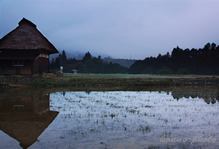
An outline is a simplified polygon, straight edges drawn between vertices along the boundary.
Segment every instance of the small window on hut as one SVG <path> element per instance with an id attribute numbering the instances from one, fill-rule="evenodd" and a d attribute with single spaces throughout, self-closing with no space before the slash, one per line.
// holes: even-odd
<path id="1" fill-rule="evenodd" d="M 13 62 L 13 66 L 23 66 L 24 64 L 23 60 L 14 60 Z"/>

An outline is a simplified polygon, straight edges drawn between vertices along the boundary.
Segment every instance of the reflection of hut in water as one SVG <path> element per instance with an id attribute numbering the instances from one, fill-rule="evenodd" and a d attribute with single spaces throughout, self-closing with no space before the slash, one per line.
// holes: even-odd
<path id="1" fill-rule="evenodd" d="M 10 93 L 2 93 L 2 95 L 0 98 L 0 130 L 17 140 L 22 148 L 27 148 L 37 141 L 37 139 L 41 134 L 50 124 L 55 119 L 58 114 L 58 112 L 49 110 L 49 94 L 45 95 L 35 91 L 31 92 L 21 92 L 17 91 L 17 92 L 14 91 Z"/>

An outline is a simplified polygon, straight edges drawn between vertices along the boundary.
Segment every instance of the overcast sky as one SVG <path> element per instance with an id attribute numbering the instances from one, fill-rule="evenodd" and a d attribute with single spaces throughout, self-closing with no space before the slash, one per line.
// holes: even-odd
<path id="1" fill-rule="evenodd" d="M 104 54 L 116 58 L 121 58 L 144 59 L 145 57 L 156 56 L 160 53 L 162 55 L 172 51 L 174 47 L 178 46 L 183 49 L 188 48 L 202 48 L 207 42 L 219 44 L 219 0 L 0 0 L 0 38 L 1 38 L 18 26 L 18 22 L 24 17 L 37 25 L 38 30 L 59 50 L 73 51 L 77 51 Z"/>

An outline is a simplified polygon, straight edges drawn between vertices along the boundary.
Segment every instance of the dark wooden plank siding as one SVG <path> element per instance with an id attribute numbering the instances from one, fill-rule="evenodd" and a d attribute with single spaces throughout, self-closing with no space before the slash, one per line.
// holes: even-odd
<path id="1" fill-rule="evenodd" d="M 36 74 L 42 72 L 48 72 L 49 68 L 49 59 L 48 58 L 41 57 L 37 58 L 37 59 L 33 61 L 33 73 Z"/>
<path id="2" fill-rule="evenodd" d="M 32 62 L 31 60 L 23 60 L 23 66 L 14 66 L 13 64 L 13 60 L 0 60 L 0 72 L 3 74 L 17 75 L 22 74 L 27 75 L 32 74 L 31 70 Z"/>

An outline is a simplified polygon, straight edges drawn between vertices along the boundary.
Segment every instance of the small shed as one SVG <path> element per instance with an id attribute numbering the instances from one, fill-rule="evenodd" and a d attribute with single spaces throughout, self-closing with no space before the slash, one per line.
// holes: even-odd
<path id="1" fill-rule="evenodd" d="M 48 39 L 47 40 L 41 32 L 37 29 L 35 24 L 34 24 L 30 21 L 24 18 L 18 23 L 20 25 L 19 26 L 6 35 L 1 39 L 0 40 L 0 74 L 9 74 L 13 75 L 28 74 L 36 74 L 40 72 L 48 72 L 49 70 L 49 56 L 50 54 L 59 53 L 57 49 L 50 43 Z"/>
<path id="2" fill-rule="evenodd" d="M 77 74 L 77 70 L 75 69 L 73 69 L 72 72 L 73 74 Z"/>

